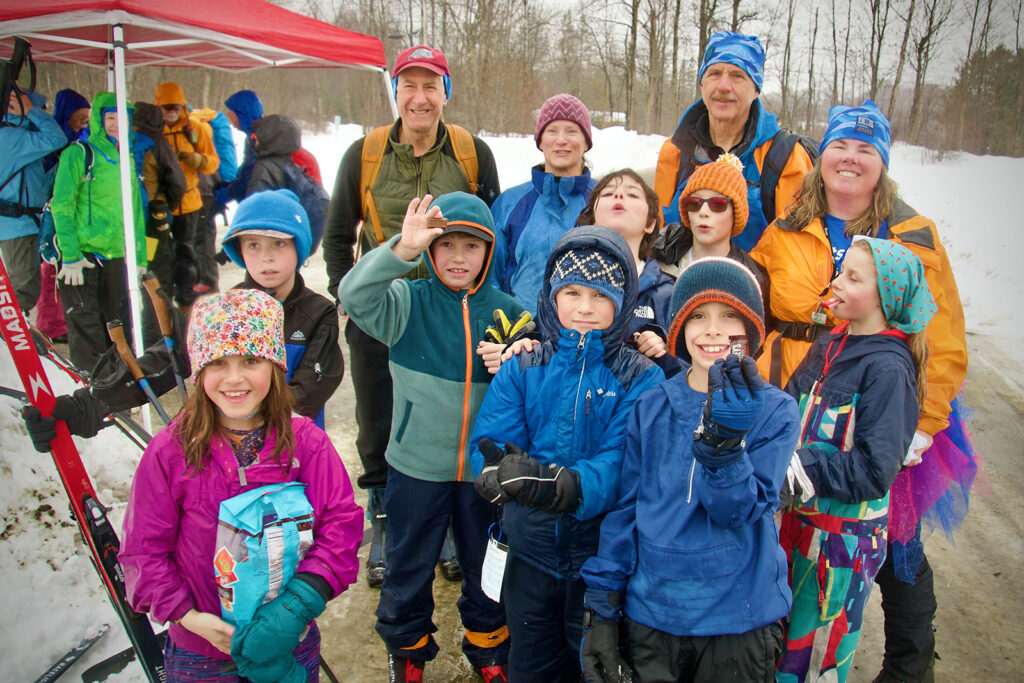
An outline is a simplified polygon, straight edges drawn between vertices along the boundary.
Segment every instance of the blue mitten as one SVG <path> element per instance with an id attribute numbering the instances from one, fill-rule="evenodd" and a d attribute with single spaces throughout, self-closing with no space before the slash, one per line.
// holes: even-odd
<path id="1" fill-rule="evenodd" d="M 244 660 L 253 663 L 262 664 L 286 657 L 297 647 L 301 635 L 311 621 L 322 613 L 326 606 L 326 601 L 319 591 L 297 574 L 285 587 L 276 599 L 260 606 L 256 611 L 251 621 L 236 631 L 232 639 L 231 656 L 237 662 Z"/>
<path id="2" fill-rule="evenodd" d="M 289 653 L 287 656 L 278 658 L 264 663 L 258 663 L 239 657 L 235 661 L 239 674 L 253 683 L 305 683 L 308 677 L 308 672 L 298 662 L 294 656 Z"/>
<path id="3" fill-rule="evenodd" d="M 695 434 L 694 454 L 701 463 L 709 466 L 720 467 L 731 464 L 740 458 L 743 452 L 743 437 L 759 416 L 764 403 L 764 383 L 752 358 L 748 356 L 741 361 L 730 355 L 726 360 L 717 360 L 708 372 L 708 397 L 705 403 L 702 421 Z"/>

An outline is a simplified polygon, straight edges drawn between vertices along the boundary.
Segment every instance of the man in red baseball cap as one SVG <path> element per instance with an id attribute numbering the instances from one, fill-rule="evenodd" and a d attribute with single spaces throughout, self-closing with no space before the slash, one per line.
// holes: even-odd
<path id="1" fill-rule="evenodd" d="M 459 126 L 444 123 L 442 113 L 452 91 L 447 59 L 439 49 L 419 45 L 402 51 L 395 60 L 393 86 L 399 117 L 392 125 L 379 127 L 352 144 L 342 158 L 330 204 L 322 243 L 329 279 L 329 291 L 337 297 L 338 284 L 353 265 L 355 253 L 365 253 L 399 235 L 411 199 L 430 193 L 435 197 L 456 191 L 473 193 L 490 206 L 501 191 L 492 152 L 484 142 Z M 408 638 L 418 627 L 417 614 L 431 614 L 425 602 L 420 611 L 408 609 L 409 598 L 390 594 L 403 589 L 402 578 L 418 567 L 389 567 L 385 551 L 389 509 L 394 515 L 396 506 L 418 506 L 417 514 L 427 517 L 421 501 L 386 500 L 385 489 L 389 468 L 384 456 L 392 430 L 393 400 L 387 348 L 348 319 L 344 333 L 349 347 L 350 375 L 355 391 L 358 432 L 356 443 L 364 471 L 357 484 L 368 491 L 368 513 L 374 530 L 367 565 L 367 581 L 372 587 L 380 587 L 387 572 L 399 572 L 384 588 L 382 604 L 401 605 L 397 615 L 379 610 L 378 628 L 388 645 L 391 680 L 401 682 L 422 680 L 423 664 L 434 657 L 438 646 Z M 466 636 L 475 654 L 470 658 L 487 683 L 503 682 L 507 645 L 504 627 L 493 633 L 478 632 L 486 619 Z M 460 578 L 454 558 L 441 565 L 447 578 Z M 427 267 L 421 264 L 406 275 L 409 280 L 428 276 Z M 424 551 L 422 560 L 432 567 L 438 558 Z M 396 427 L 408 407 L 402 404 Z"/>

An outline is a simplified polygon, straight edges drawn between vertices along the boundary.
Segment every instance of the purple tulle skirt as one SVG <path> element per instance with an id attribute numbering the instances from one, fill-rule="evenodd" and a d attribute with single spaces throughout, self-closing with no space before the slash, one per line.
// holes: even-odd
<path id="1" fill-rule="evenodd" d="M 923 556 L 923 537 L 940 527 L 949 539 L 955 530 L 960 527 L 968 511 L 970 493 L 979 469 L 979 461 L 973 450 L 967 425 L 970 413 L 957 397 L 952 403 L 948 427 L 934 437 L 932 446 L 926 451 L 920 464 L 902 469 L 896 478 L 890 492 L 890 508 L 888 528 L 888 538 L 893 545 L 896 576 L 911 584 Z"/>

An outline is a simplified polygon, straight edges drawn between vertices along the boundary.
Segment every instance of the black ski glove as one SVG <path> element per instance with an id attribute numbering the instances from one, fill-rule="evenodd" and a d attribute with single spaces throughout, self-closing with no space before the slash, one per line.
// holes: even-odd
<path id="1" fill-rule="evenodd" d="M 498 477 L 498 466 L 500 462 L 506 455 L 506 451 L 500 448 L 488 438 L 482 438 L 477 446 L 484 458 L 484 466 L 481 474 L 476 477 L 474 484 L 476 491 L 486 500 L 491 503 L 498 504 L 506 502 L 511 499 L 502 489 Z"/>
<path id="2" fill-rule="evenodd" d="M 580 649 L 580 661 L 585 680 L 589 683 L 616 683 L 632 680 L 633 672 L 623 659 L 619 649 L 619 631 L 620 623 L 612 620 L 601 619 L 589 608 L 584 614 L 584 626 Z"/>
<path id="3" fill-rule="evenodd" d="M 22 415 L 34 446 L 38 452 L 50 452 L 50 442 L 56 438 L 56 420 L 61 420 L 65 422 L 71 434 L 88 438 L 94 437 L 104 425 L 103 418 L 109 412 L 105 404 L 92 396 L 86 387 L 78 390 L 72 395 L 57 396 L 52 417 L 43 417 L 36 406 L 29 405 L 22 408 Z"/>
<path id="4" fill-rule="evenodd" d="M 516 444 L 508 443 L 506 447 L 506 455 L 498 467 L 498 477 L 502 490 L 509 496 L 527 505 L 540 508 L 551 513 L 573 513 L 581 502 L 581 493 L 578 473 L 570 469 L 553 464 L 545 465 L 525 453 Z"/>

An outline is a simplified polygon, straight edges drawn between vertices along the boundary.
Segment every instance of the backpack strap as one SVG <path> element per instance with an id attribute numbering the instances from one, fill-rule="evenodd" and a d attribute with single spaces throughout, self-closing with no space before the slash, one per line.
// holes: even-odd
<path id="1" fill-rule="evenodd" d="M 781 130 L 774 135 L 764 161 L 760 176 L 760 186 L 762 210 L 768 224 L 772 223 L 776 216 L 775 196 L 778 181 L 797 141 L 797 135 Z"/>
<path id="2" fill-rule="evenodd" d="M 478 191 L 479 165 L 475 146 L 472 135 L 465 129 L 455 124 L 445 124 L 455 157 L 462 169 L 469 183 L 470 193 L 475 195 Z"/>
<path id="3" fill-rule="evenodd" d="M 361 153 L 360 178 L 361 216 L 363 220 L 363 229 L 365 230 L 368 217 L 372 223 L 376 239 L 379 245 L 383 244 L 385 240 L 372 194 L 372 186 L 380 170 L 387 143 L 390 126 L 382 126 L 373 129 L 365 136 Z"/>

